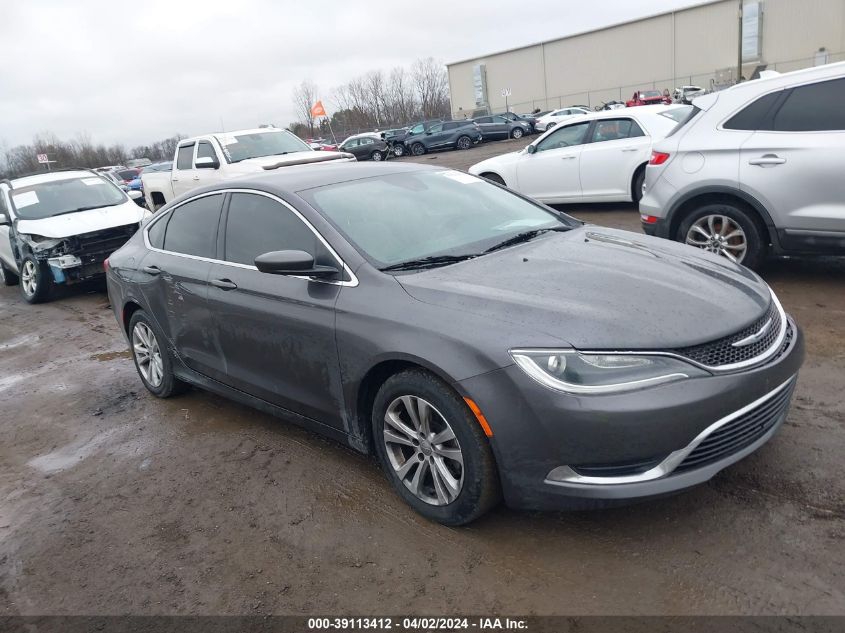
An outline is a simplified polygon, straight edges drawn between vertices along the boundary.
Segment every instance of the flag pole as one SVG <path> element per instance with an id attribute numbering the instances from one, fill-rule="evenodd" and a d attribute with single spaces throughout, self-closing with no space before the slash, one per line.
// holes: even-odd
<path id="1" fill-rule="evenodd" d="M 324 115 L 328 123 L 331 135 L 332 135 L 333 142 L 336 146 L 337 144 L 337 140 L 332 129 L 330 117 L 327 116 L 329 115 Z"/>

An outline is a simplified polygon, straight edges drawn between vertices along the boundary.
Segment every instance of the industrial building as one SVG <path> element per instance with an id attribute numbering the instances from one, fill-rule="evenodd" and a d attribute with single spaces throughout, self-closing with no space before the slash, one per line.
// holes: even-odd
<path id="1" fill-rule="evenodd" d="M 447 64 L 453 117 L 462 118 L 481 111 L 509 109 L 520 113 L 576 105 L 596 106 L 611 100 L 626 100 L 638 89 L 672 90 L 683 85 L 697 85 L 707 89 L 718 89 L 735 83 L 738 75 L 750 79 L 763 69 L 785 72 L 824 63 L 845 60 L 845 0 L 714 0 L 679 10 Z"/>

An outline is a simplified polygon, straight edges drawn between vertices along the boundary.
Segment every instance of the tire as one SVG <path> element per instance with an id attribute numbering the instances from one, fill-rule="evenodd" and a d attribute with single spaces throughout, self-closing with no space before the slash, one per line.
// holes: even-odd
<path id="1" fill-rule="evenodd" d="M 5 286 L 13 286 L 19 284 L 19 279 L 18 275 L 13 272 L 0 260 L 0 282 Z"/>
<path id="2" fill-rule="evenodd" d="M 371 156 L 371 160 L 376 161 L 381 161 L 385 158 L 384 157 L 381 151 L 377 150 L 376 150 L 372 152 Z"/>
<path id="3" fill-rule="evenodd" d="M 20 287 L 22 296 L 28 303 L 33 304 L 41 303 L 47 301 L 54 285 L 53 278 L 48 265 L 44 262 L 39 262 L 31 254 L 24 257 L 21 263 L 20 270 Z"/>
<path id="4" fill-rule="evenodd" d="M 645 167 L 640 167 L 635 173 L 632 186 L 632 201 L 637 205 L 643 196 L 643 187 L 645 176 Z"/>
<path id="5" fill-rule="evenodd" d="M 422 143 L 416 142 L 411 147 L 411 151 L 412 155 L 416 156 L 420 156 L 426 154 L 426 148 Z"/>
<path id="6" fill-rule="evenodd" d="M 556 126 L 556 122 L 554 122 L 552 121 L 547 124 L 545 131 L 547 131 L 551 129 Z"/>
<path id="7" fill-rule="evenodd" d="M 507 186 L 503 178 L 497 174 L 490 172 L 481 174 L 481 177 L 491 182 L 504 186 Z"/>
<path id="8" fill-rule="evenodd" d="M 404 146 L 400 144 L 396 144 L 393 148 L 393 153 L 395 157 L 401 157 L 405 155 L 405 151 Z"/>
<path id="9" fill-rule="evenodd" d="M 145 387 L 154 395 L 160 398 L 166 398 L 184 392 L 188 386 L 173 375 L 172 360 L 166 346 L 161 343 L 166 341 L 148 315 L 142 310 L 137 310 L 132 316 L 128 330 L 131 353 L 138 373 Z M 141 353 L 141 348 L 147 350 L 146 354 Z M 157 356 L 158 362 L 154 361 Z"/>
<path id="10" fill-rule="evenodd" d="M 417 368 L 396 374 L 385 382 L 376 395 L 372 415 L 372 426 L 377 456 L 386 475 L 399 495 L 420 514 L 433 521 L 452 526 L 464 525 L 478 518 L 497 504 L 500 498 L 499 478 L 490 445 L 479 424 L 465 402 L 450 387 L 428 372 Z M 413 409 L 420 424 L 415 427 L 407 405 Z M 386 421 L 389 412 L 399 427 Z M 443 439 L 437 445 L 428 441 L 439 436 Z M 425 418 L 429 429 L 426 439 L 423 427 Z"/>
<path id="11" fill-rule="evenodd" d="M 728 257 L 726 253 L 732 255 L 734 261 L 752 269 L 759 268 L 767 254 L 766 230 L 762 223 L 744 207 L 739 204 L 731 202 L 706 203 L 687 213 L 680 223 L 674 237 L 676 241 L 684 243 Z M 740 240 L 744 240 L 745 249 L 743 253 L 739 248 Z M 705 233 L 710 234 L 714 239 L 706 238 Z M 724 238 L 720 243 L 719 237 Z"/>
<path id="12" fill-rule="evenodd" d="M 519 139 L 523 137 L 525 133 L 523 129 L 520 127 L 515 127 L 512 131 L 511 136 L 515 139 Z"/>
<path id="13" fill-rule="evenodd" d="M 460 136 L 456 141 L 456 148 L 462 150 L 469 150 L 472 146 L 472 140 L 467 136 Z"/>

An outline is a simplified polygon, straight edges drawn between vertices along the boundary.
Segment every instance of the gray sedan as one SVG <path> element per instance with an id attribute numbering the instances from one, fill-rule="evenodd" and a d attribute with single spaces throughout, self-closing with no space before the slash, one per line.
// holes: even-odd
<path id="1" fill-rule="evenodd" d="M 301 167 L 194 191 L 164 207 L 106 262 L 109 297 L 144 386 L 154 395 L 168 398 L 193 385 L 235 399 L 322 433 L 363 452 L 375 453 L 396 492 L 424 517 L 454 526 L 474 520 L 501 500 L 519 509 L 592 507 L 669 493 L 701 483 L 763 445 L 784 421 L 803 355 L 802 335 L 769 287 L 750 270 L 688 246 L 616 230 L 589 226 L 485 180 L 459 172 L 407 163 L 396 165 L 371 163 Z"/>

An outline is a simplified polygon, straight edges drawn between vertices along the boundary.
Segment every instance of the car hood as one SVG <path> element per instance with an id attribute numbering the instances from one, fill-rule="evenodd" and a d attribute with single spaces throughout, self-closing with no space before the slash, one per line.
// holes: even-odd
<path id="1" fill-rule="evenodd" d="M 579 349 L 662 349 L 684 347 L 718 339 L 738 331 L 760 317 L 770 305 L 770 290 L 752 271 L 684 245 L 624 231 L 587 226 L 562 233 L 545 234 L 530 242 L 449 266 L 396 277 L 409 294 L 419 301 L 462 311 L 549 336 L 549 346 L 565 342 Z"/>
<path id="2" fill-rule="evenodd" d="M 353 155 L 345 152 L 340 152 L 319 150 L 310 150 L 285 154 L 247 159 L 232 164 L 231 171 L 237 173 L 250 173 L 261 172 L 287 166 L 355 159 Z"/>
<path id="3" fill-rule="evenodd" d="M 486 168 L 491 168 L 495 167 L 500 168 L 506 166 L 515 164 L 524 152 L 524 150 L 521 150 L 512 152 L 493 157 L 472 165 L 468 171 L 470 174 L 477 175 L 485 171 Z"/>
<path id="4" fill-rule="evenodd" d="M 16 224 L 16 231 L 21 234 L 38 235 L 50 238 L 63 238 L 130 224 L 140 223 L 148 212 L 130 199 L 119 205 L 65 214 L 43 219 L 33 220 L 19 219 Z"/>

